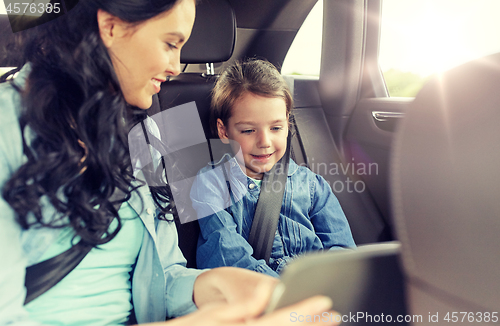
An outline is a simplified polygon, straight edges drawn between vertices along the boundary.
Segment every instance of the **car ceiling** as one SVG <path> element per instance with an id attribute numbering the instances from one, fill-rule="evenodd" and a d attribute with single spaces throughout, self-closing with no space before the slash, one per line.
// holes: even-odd
<path id="1" fill-rule="evenodd" d="M 250 1 L 246 0 L 228 0 L 235 12 L 238 28 L 253 29 L 271 29 L 292 30 L 297 31 L 300 27 L 317 0 L 254 0 Z"/>
<path id="2" fill-rule="evenodd" d="M 218 73 L 235 60 L 239 59 L 255 57 L 267 59 L 279 68 L 281 67 L 288 50 L 292 43 L 299 29 L 309 13 L 318 0 L 228 0 L 235 13 L 237 25 L 237 35 L 235 48 L 232 58 L 224 64 L 217 64 L 215 68 Z M 188 65 L 186 72 L 190 72 L 205 71 L 205 65 Z"/>

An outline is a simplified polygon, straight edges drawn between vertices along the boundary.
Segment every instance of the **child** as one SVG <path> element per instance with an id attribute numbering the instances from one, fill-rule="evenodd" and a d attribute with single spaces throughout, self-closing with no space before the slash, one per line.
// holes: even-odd
<path id="1" fill-rule="evenodd" d="M 308 251 L 349 247 L 355 246 L 348 223 L 338 201 L 325 180 L 305 167 L 299 166 L 290 159 L 288 174 L 278 225 L 269 262 L 252 257 L 253 249 L 247 241 L 250 231 L 264 173 L 269 171 L 282 158 L 286 151 L 290 112 L 293 105 L 293 99 L 284 80 L 276 68 L 268 62 L 259 59 L 235 64 L 222 74 L 213 90 L 211 118 L 213 130 L 224 143 L 230 143 L 236 156 L 232 158 L 228 155 L 200 171 L 191 189 L 191 198 L 198 215 L 201 231 L 198 243 L 197 258 L 198 268 L 209 268 L 221 266 L 233 266 L 245 268 L 277 277 L 287 263 L 296 256 Z"/>

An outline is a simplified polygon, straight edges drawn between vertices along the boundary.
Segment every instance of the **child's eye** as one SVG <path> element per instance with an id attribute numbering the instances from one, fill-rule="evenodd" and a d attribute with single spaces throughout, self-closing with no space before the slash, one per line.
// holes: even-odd
<path id="1" fill-rule="evenodd" d="M 272 127 L 271 130 L 276 131 L 282 130 L 284 128 L 282 127 Z"/>
<path id="2" fill-rule="evenodd" d="M 242 130 L 241 133 L 244 134 L 249 134 L 253 132 L 253 130 L 249 130 L 251 129 L 247 130 Z"/>

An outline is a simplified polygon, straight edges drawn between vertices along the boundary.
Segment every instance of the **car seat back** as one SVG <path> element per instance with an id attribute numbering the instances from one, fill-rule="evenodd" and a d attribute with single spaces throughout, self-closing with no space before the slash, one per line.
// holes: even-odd
<path id="1" fill-rule="evenodd" d="M 387 231 L 387 226 L 373 200 L 366 189 L 360 191 L 357 186 L 357 176 L 349 174 L 351 169 L 344 169 L 347 165 L 335 144 L 323 110 L 318 88 L 319 81 L 310 77 L 296 76 L 285 76 L 294 96 L 295 107 L 293 111 L 296 136 L 292 143 L 297 163 L 308 167 L 314 172 L 324 177 L 337 197 L 348 220 L 356 244 L 366 244 L 392 240 Z"/>
<path id="2" fill-rule="evenodd" d="M 500 175 L 499 171 L 500 163 L 500 53 L 466 64 L 437 76 L 422 89 L 408 110 L 397 136 L 392 161 L 392 190 L 393 206 L 398 238 L 402 242 L 403 265 L 406 274 L 410 313 L 423 315 L 426 322 L 439 320 L 438 324 L 448 324 L 444 318 L 455 319 L 451 312 L 468 312 L 465 322 L 485 323 L 493 321 L 492 313 L 500 310 L 500 283 L 497 278 L 500 267 Z"/>

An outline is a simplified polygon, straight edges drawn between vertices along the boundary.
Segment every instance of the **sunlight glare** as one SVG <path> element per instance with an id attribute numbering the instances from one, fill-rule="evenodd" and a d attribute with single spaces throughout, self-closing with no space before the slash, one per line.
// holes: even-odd
<path id="1" fill-rule="evenodd" d="M 464 32 L 463 20 L 457 17 L 438 15 L 434 10 L 426 10 L 424 14 L 417 18 L 421 23 L 402 26 L 401 30 L 406 36 L 408 51 L 409 55 L 406 60 L 408 60 L 409 64 L 414 63 L 414 67 L 419 71 L 421 75 L 428 75 L 434 72 L 441 72 L 450 68 L 459 63 L 466 54 L 467 56 L 467 50 L 459 36 Z"/>
<path id="2" fill-rule="evenodd" d="M 415 73 L 423 77 L 444 71 L 463 63 L 496 52 L 500 51 L 500 42 L 496 42 L 498 29 L 500 25 L 497 18 L 491 13 L 500 8 L 500 1 L 484 0 L 475 1 L 467 0 L 408 0 L 404 1 L 396 0 L 384 0 L 382 19 L 380 56 L 380 64 L 383 72 L 393 69 Z"/>

